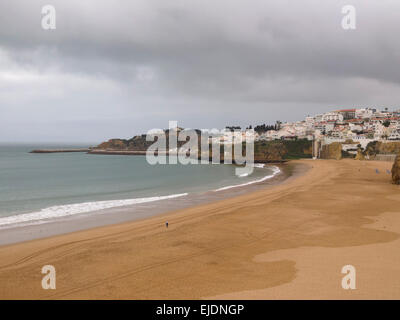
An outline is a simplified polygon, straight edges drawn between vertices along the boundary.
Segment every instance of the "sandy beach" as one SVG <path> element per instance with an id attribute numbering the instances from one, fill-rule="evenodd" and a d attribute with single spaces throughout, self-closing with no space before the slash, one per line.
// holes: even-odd
<path id="1" fill-rule="evenodd" d="M 171 212 L 143 220 L 102 227 L 0 247 L 0 299 L 251 299 L 400 299 L 400 187 L 390 184 L 390 175 L 385 171 L 391 168 L 391 162 L 343 160 L 303 160 L 294 162 L 309 168 L 304 174 L 288 179 L 282 184 L 228 199 Z M 41 268 L 45 265 L 54 265 L 57 273 L 57 290 L 43 290 Z M 341 287 L 342 267 L 350 264 L 356 268 L 356 290 L 345 290 Z M 165 227 L 165 220 L 169 220 L 169 229 Z"/>

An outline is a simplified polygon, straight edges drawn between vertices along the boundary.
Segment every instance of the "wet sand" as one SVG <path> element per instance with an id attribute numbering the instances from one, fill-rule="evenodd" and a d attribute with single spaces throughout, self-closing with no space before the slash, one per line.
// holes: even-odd
<path id="1" fill-rule="evenodd" d="M 232 198 L 180 210 L 143 220 L 98 228 L 0 247 L 0 298 L 53 299 L 190 299 L 212 298 L 265 299 L 332 299 L 400 299 L 400 187 L 390 184 L 390 175 L 385 172 L 392 166 L 389 162 L 342 160 L 303 161 L 295 162 L 310 167 L 308 171 L 279 185 Z M 57 290 L 43 290 L 41 286 L 41 267 L 48 264 L 54 265 L 57 272 Z M 349 263 L 357 269 L 356 290 L 343 290 L 341 268 Z M 170 221 L 168 230 L 164 224 L 166 220 Z"/>

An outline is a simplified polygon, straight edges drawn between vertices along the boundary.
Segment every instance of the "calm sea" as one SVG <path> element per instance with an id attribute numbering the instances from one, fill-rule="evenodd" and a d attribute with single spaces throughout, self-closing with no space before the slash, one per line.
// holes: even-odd
<path id="1" fill-rule="evenodd" d="M 190 194 L 206 192 L 212 190 L 226 190 L 233 186 L 249 184 L 268 179 L 279 171 L 276 167 L 255 168 L 252 175 L 238 178 L 235 174 L 235 166 L 229 165 L 149 165 L 144 156 L 92 155 L 77 153 L 30 154 L 31 149 L 59 148 L 60 146 L 42 145 L 20 145 L 16 146 L 0 145 L 0 227 L 18 223 L 40 222 L 44 219 L 50 219 L 109 208 L 155 201 L 171 198 L 179 199 Z M 65 148 L 83 147 L 78 145 L 61 146 Z"/>

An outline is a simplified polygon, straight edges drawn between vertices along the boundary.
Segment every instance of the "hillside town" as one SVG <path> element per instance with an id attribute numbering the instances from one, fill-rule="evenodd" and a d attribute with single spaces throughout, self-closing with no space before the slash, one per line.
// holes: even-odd
<path id="1" fill-rule="evenodd" d="M 303 121 L 289 122 L 276 121 L 274 125 L 263 124 L 254 126 L 248 126 L 245 130 L 238 126 L 227 126 L 221 130 L 204 130 L 195 129 L 192 133 L 198 138 L 206 137 L 209 145 L 221 145 L 225 146 L 240 141 L 246 141 L 249 137 L 247 129 L 253 129 L 254 134 L 256 159 L 259 162 L 278 162 L 287 159 L 313 158 L 332 159 L 339 159 L 343 157 L 352 157 L 358 159 L 369 159 L 393 161 L 400 150 L 400 109 L 391 112 L 387 107 L 383 111 L 373 108 L 354 108 L 352 109 L 342 109 L 312 116 L 307 116 Z M 130 139 L 110 139 L 90 149 L 89 154 L 145 154 L 150 147 L 161 133 L 165 135 L 165 145 L 159 149 L 164 151 L 186 153 L 193 149 L 201 150 L 203 141 L 197 140 L 197 148 L 192 144 L 188 144 L 187 138 L 193 139 L 193 135 L 188 135 L 187 129 L 179 127 L 175 121 L 169 124 L 169 129 L 154 129 L 145 134 L 135 136 Z M 176 131 L 180 138 L 175 135 L 176 143 L 171 146 L 168 141 L 171 130 Z M 36 154 L 44 150 L 34 150 Z"/>
<path id="2" fill-rule="evenodd" d="M 278 121 L 275 126 L 258 126 L 254 128 L 256 132 L 255 141 L 282 139 L 280 140 L 288 140 L 305 139 L 312 140 L 316 139 L 323 140 L 326 145 L 332 142 L 343 142 L 352 140 L 364 147 L 372 141 L 400 140 L 400 109 L 395 111 L 389 111 L 387 107 L 382 111 L 372 108 L 342 109 L 312 116 L 308 116 L 302 121 L 282 123 Z"/>

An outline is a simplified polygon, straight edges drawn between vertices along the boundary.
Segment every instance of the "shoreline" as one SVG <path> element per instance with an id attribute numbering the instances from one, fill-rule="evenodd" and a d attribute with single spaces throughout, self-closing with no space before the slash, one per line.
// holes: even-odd
<path id="1" fill-rule="evenodd" d="M 261 299 L 400 299 L 400 275 L 400 233 L 399 186 L 391 185 L 389 175 L 385 173 L 391 164 L 383 162 L 344 160 L 302 160 L 295 163 L 311 167 L 305 173 L 288 179 L 281 184 L 219 201 L 182 209 L 142 220 L 113 225 L 0 247 L 0 277 L 2 281 L 0 297 L 4 299 Z M 39 285 L 42 278 L 41 267 L 47 263 L 57 268 L 57 290 L 42 290 Z M 357 290 L 343 290 L 341 268 L 349 263 L 357 269 Z M 165 229 L 166 218 L 169 222 L 169 228 Z"/>
<path id="2" fill-rule="evenodd" d="M 282 183 L 286 180 L 291 178 L 292 172 L 298 175 L 299 166 L 289 165 L 279 165 L 280 171 L 278 174 L 264 180 L 252 182 L 247 185 L 236 185 L 223 187 L 221 190 L 212 190 L 186 195 L 177 199 L 172 196 L 165 196 L 165 199 L 154 201 L 114 207 L 69 215 L 53 218 L 47 220 L 29 221 L 10 225 L 0 226 L 0 246 L 18 243 L 80 231 L 88 230 L 94 228 L 141 220 L 142 220 L 174 211 L 200 205 L 231 198 L 244 194 L 250 193 L 260 189 L 267 188 Z"/>

